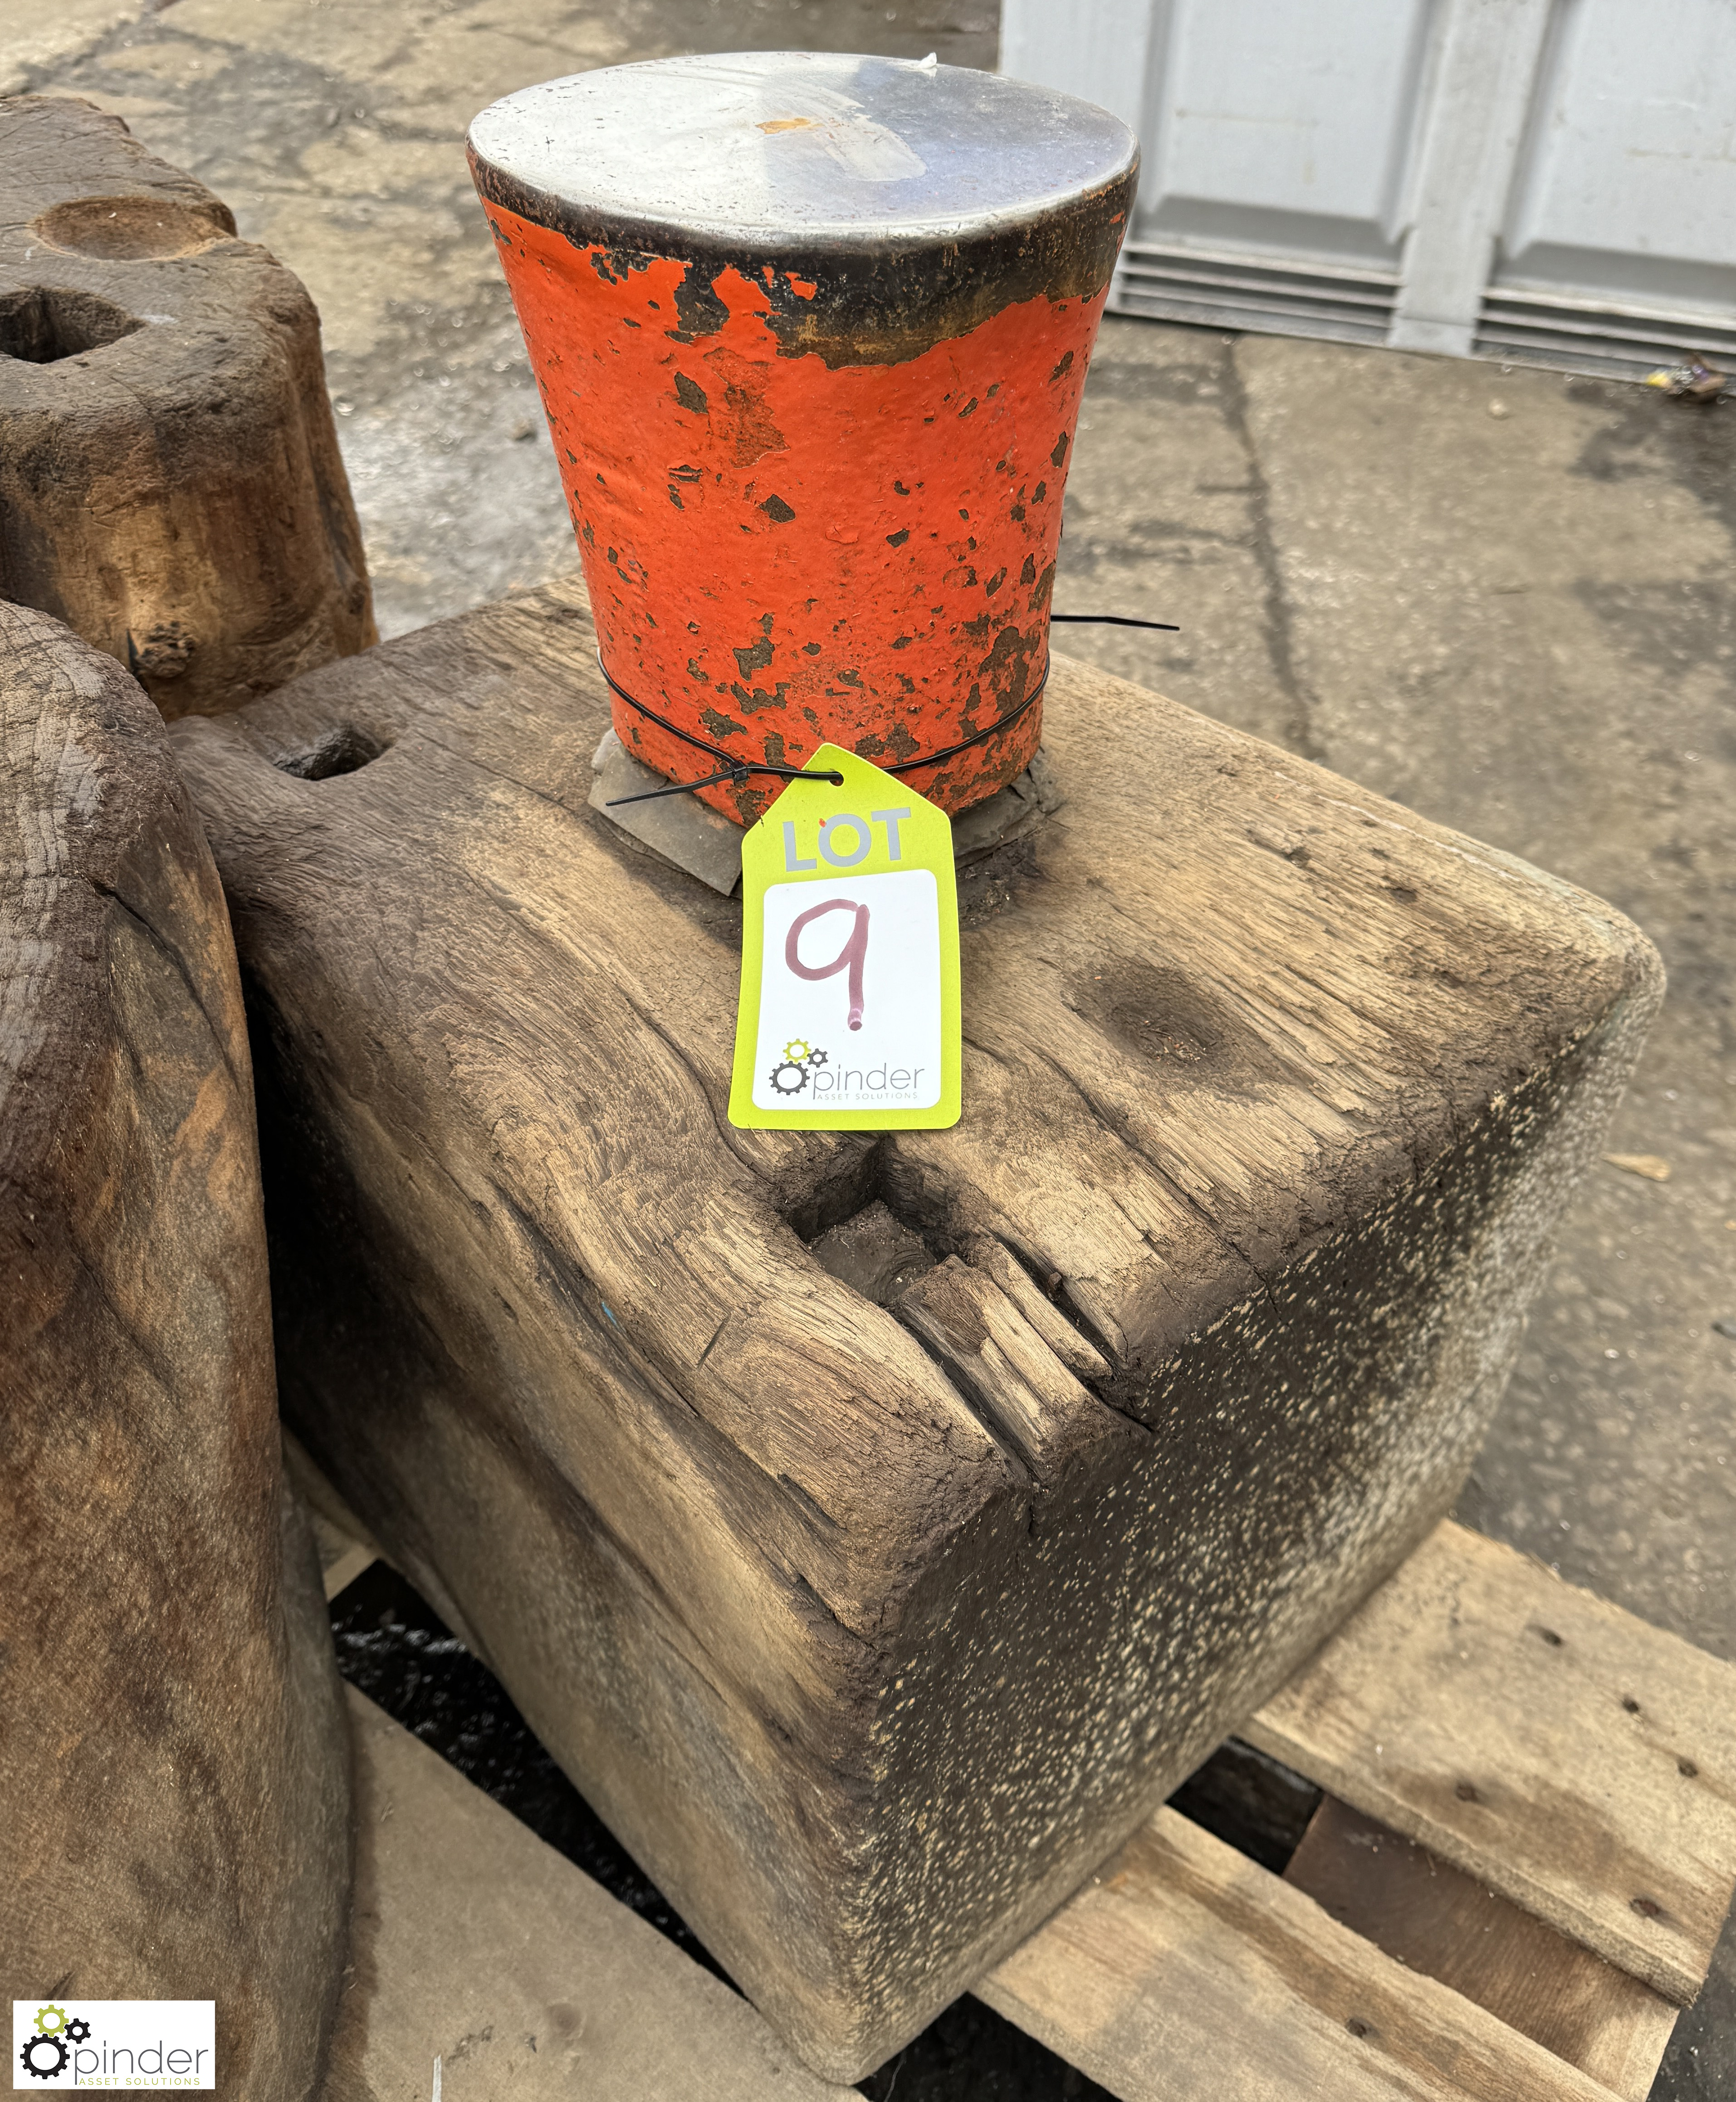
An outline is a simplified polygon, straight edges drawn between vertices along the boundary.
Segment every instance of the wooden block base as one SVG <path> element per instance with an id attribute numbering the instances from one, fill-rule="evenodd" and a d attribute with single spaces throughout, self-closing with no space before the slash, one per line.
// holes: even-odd
<path id="1" fill-rule="evenodd" d="M 1497 1402 L 1565 1191 L 1596 1143 L 1661 986 L 1650 946 L 1598 901 L 1162 699 L 1057 659 L 1044 731 L 1063 806 L 1030 834 L 961 870 L 966 1108 L 956 1130 L 876 1134 L 736 1132 L 726 1120 L 740 908 L 643 854 L 586 805 L 606 703 L 578 592 L 560 586 L 422 632 L 175 736 L 224 876 L 256 1019 L 286 1404 L 310 1449 L 389 1554 L 500 1675 L 535 1729 L 745 1989 L 822 2073 L 850 2079 L 880 2062 L 1040 1921 L 1421 1540 L 1452 1500 Z M 818 1241 L 877 1204 L 924 1254 L 846 1279 Z M 312 778 L 313 753 L 354 756 Z"/>

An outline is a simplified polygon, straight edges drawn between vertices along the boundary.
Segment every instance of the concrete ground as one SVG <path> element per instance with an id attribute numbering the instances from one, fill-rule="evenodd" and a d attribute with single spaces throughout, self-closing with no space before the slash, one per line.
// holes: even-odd
<path id="1" fill-rule="evenodd" d="M 1609 1149 L 1667 1162 L 1667 1180 L 1601 1165 L 1574 1204 L 1503 1414 L 1464 1497 L 1462 1515 L 1658 1624 L 1736 1657 L 1736 624 L 1730 584 L 1736 508 L 1736 406 L 1694 408 L 1619 384 L 1282 339 L 1241 337 L 1117 319 L 1103 329 L 1072 471 L 1058 610 L 1148 613 L 1182 623 L 1179 637 L 1086 630 L 1068 646 L 1568 877 L 1614 902 L 1656 939 L 1671 972 L 1671 996 Z M 331 384 L 372 563 L 383 630 L 393 633 L 570 568 L 575 554 L 537 399 L 460 150 L 468 118 L 499 93 L 565 71 L 684 50 L 799 45 L 993 64 L 992 0 L 68 0 L 47 19 L 0 26 L 0 87 L 82 95 L 122 114 L 151 148 L 204 179 L 309 285 L 324 316 Z M 1706 1997 L 1683 2022 L 1655 2095 L 1681 2099 L 1736 2093 L 1736 1938 L 1729 1937 Z"/>

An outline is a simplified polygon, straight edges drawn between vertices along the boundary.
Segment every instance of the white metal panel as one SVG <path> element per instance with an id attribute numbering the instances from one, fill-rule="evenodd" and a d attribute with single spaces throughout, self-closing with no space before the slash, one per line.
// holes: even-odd
<path id="1" fill-rule="evenodd" d="M 1142 135 L 1148 157 L 1135 229 L 1140 238 L 1265 249 L 1366 265 L 1394 259 L 1401 237 L 1416 112 L 1428 53 L 1431 0 L 1170 0 L 1152 11 L 1161 33 L 1152 39 L 1155 95 Z"/>
<path id="2" fill-rule="evenodd" d="M 1427 110 L 1414 213 L 1389 341 L 1397 347 L 1462 354 L 1469 352 L 1493 257 L 1497 230 L 1525 131 L 1532 86 L 1549 20 L 1550 0 L 1448 0 Z"/>
<path id="3" fill-rule="evenodd" d="M 1135 220 L 1111 304 L 1126 313 L 1641 373 L 1681 346 L 1698 346 L 1726 364 L 1736 335 L 1736 0 L 1002 0 L 1003 69 L 1103 103 L 1139 131 L 1146 162 Z"/>
<path id="4" fill-rule="evenodd" d="M 1150 65 L 1153 39 L 1163 0 L 1003 0 L 1001 20 L 999 71 L 1015 78 L 1081 96 L 1118 115 L 1145 144 L 1144 122 L 1151 98 Z"/>
<path id="5" fill-rule="evenodd" d="M 1560 0 L 1504 230 L 1497 282 L 1538 290 L 1552 288 L 1643 307 L 1736 311 L 1736 6 L 1732 0 Z"/>

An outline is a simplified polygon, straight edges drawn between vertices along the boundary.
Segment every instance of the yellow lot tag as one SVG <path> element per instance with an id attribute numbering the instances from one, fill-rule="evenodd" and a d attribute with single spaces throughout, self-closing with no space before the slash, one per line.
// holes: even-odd
<path id="1" fill-rule="evenodd" d="M 961 1034 L 957 896 L 950 820 L 943 811 L 868 761 L 828 743 L 802 764 L 843 775 L 843 784 L 794 780 L 742 840 L 743 959 L 730 1118 L 739 1128 L 837 1129 L 948 1128 L 960 1118 Z"/>

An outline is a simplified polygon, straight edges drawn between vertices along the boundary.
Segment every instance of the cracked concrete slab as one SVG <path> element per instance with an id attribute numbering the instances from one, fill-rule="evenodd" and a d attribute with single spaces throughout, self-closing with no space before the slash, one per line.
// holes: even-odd
<path id="1" fill-rule="evenodd" d="M 1610 898 L 1658 939 L 1672 973 L 1669 1001 L 1609 1146 L 1669 1161 L 1665 1182 L 1602 1165 L 1577 1200 L 1503 1411 L 1461 1506 L 1461 1516 L 1717 1654 L 1736 1656 L 1736 1339 L 1712 1324 L 1736 1324 L 1736 623 L 1729 587 L 1736 512 L 1736 405 L 1703 410 L 1615 384 L 1340 346 L 1111 320 L 1094 365 L 1069 486 L 1056 606 L 1179 621 L 1180 635 L 1073 628 L 1067 649 L 1296 751 Z M 124 116 L 151 148 L 202 177 L 308 284 L 324 316 L 331 381 L 388 633 L 570 570 L 574 548 L 538 401 L 461 153 L 464 124 L 490 99 L 558 72 L 684 50 L 803 46 L 993 63 L 993 0 L 65 0 L 52 21 L 0 21 L 0 83 L 88 97 Z M 1736 2091 L 1736 1942 L 1728 1937 L 1705 1998 L 1682 2024 L 1654 2095 L 1676 2102 Z"/>
<path id="2" fill-rule="evenodd" d="M 1058 612 L 1110 611 L 1179 622 L 1182 633 L 1163 640 L 1139 631 L 1073 629 L 1063 641 L 1067 651 L 1312 757 L 1321 758 L 1294 659 L 1286 581 L 1272 542 L 1265 470 L 1252 439 L 1235 338 L 1112 317 L 1104 322 L 1092 364 L 1067 492 L 1054 605 Z"/>
<path id="3" fill-rule="evenodd" d="M 36 81 L 53 69 L 67 65 L 95 48 L 112 32 L 151 11 L 149 0 L 60 0 L 57 6 L 19 9 L 16 20 L 0 26 L 0 95 L 32 91 Z"/>
<path id="4" fill-rule="evenodd" d="M 1578 1201 L 1504 1411 L 1464 1505 L 1464 1514 L 1627 1608 L 1727 1656 L 1736 1652 L 1736 1347 L 1711 1325 L 1736 1306 L 1736 1062 L 1729 975 L 1736 942 L 1736 725 L 1732 716 L 1736 627 L 1729 586 L 1736 412 L 1698 412 L 1623 384 L 1328 345 L 1252 339 L 1237 346 L 1254 445 L 1265 463 L 1296 670 L 1329 763 L 1351 777 L 1609 898 L 1653 934 L 1672 976 L 1668 1001 L 1609 1150 L 1668 1160 L 1667 1182 L 1602 1165 Z"/>

